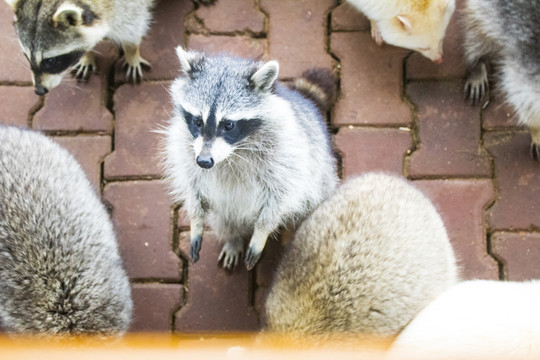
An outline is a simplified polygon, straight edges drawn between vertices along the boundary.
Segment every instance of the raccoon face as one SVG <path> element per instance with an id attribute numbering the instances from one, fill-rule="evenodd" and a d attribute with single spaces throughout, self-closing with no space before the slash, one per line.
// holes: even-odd
<path id="1" fill-rule="evenodd" d="M 438 64 L 443 61 L 443 42 L 448 24 L 455 9 L 455 4 L 454 0 L 433 0 L 430 7 L 424 10 L 426 12 L 400 15 L 388 20 L 378 23 L 383 39 L 389 44 L 417 51 L 434 62 Z"/>
<path id="2" fill-rule="evenodd" d="M 177 51 L 182 65 L 183 74 L 172 84 L 171 91 L 177 117 L 184 125 L 186 136 L 191 143 L 196 163 L 202 168 L 209 169 L 227 159 L 246 160 L 245 155 L 251 151 L 257 151 L 253 139 L 259 136 L 261 129 L 264 125 L 264 98 L 270 94 L 278 73 L 278 64 L 274 61 L 264 64 L 244 59 L 237 59 L 226 57 L 205 57 L 202 53 L 186 52 L 180 47 Z"/>
<path id="3" fill-rule="evenodd" d="M 22 50 L 30 64 L 36 94 L 43 95 L 60 83 L 63 76 L 72 66 L 78 62 L 85 52 L 91 50 L 107 33 L 108 27 L 100 21 L 98 15 L 91 10 L 89 6 L 79 6 L 67 1 L 55 1 L 45 2 L 36 0 L 16 1 L 8 1 L 14 10 L 15 14 L 15 20 L 14 24 Z"/>

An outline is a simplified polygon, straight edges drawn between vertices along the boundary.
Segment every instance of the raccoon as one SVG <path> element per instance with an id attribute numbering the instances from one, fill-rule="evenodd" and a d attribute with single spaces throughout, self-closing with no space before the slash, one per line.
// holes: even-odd
<path id="1" fill-rule="evenodd" d="M 60 83 L 63 75 L 72 65 L 77 79 L 85 79 L 96 70 L 95 54 L 90 50 L 100 41 L 107 38 L 121 45 L 124 53 L 127 79 L 137 83 L 142 77 L 142 66 L 150 66 L 150 63 L 141 57 L 139 48 L 142 38 L 148 29 L 151 18 L 150 10 L 154 0 L 43 0 L 5 0 L 13 8 L 15 15 L 14 25 L 23 51 L 30 64 L 36 95 L 44 95 Z"/>
<path id="2" fill-rule="evenodd" d="M 347 0 L 350 4 L 368 17 L 371 23 L 371 30 L 372 36 L 378 45 L 382 45 L 383 41 L 392 45 L 417 51 L 437 64 L 443 62 L 443 42 L 448 24 L 455 10 L 455 0 Z"/>
<path id="3" fill-rule="evenodd" d="M 539 99 L 540 85 L 540 46 L 538 42 L 540 35 L 540 5 L 540 1 L 518 0 L 511 1 L 503 0 L 470 0 L 465 2 L 464 17 L 465 40 L 464 45 L 466 61 L 469 70 L 464 90 L 465 94 L 473 105 L 482 101 L 489 89 L 488 74 L 488 69 L 490 62 L 494 67 L 499 86 L 507 101 L 516 111 L 519 123 L 529 127 L 532 139 L 530 149 L 531 157 L 540 162 L 540 104 Z"/>
<path id="4" fill-rule="evenodd" d="M 84 334 L 115 335 L 124 333 L 131 321 L 132 303 L 129 281 L 123 268 L 111 222 L 105 208 L 98 198 L 80 166 L 69 153 L 43 135 L 32 131 L 10 127 L 0 126 L 0 322 L 7 331 L 17 334 L 56 335 Z"/>
<path id="5" fill-rule="evenodd" d="M 410 323 L 398 337 L 389 352 L 388 359 L 412 359 L 417 360 L 426 359 L 520 359 L 527 360 L 540 359 L 540 311 L 538 307 L 540 300 L 540 281 L 520 282 L 511 282 L 480 280 L 461 282 L 450 288 L 431 303 Z"/>
<path id="6" fill-rule="evenodd" d="M 169 180 L 174 198 L 186 208 L 190 219 L 191 233 L 191 258 L 194 263 L 199 259 L 205 220 L 224 245 L 219 258 L 224 268 L 230 270 L 236 266 L 244 250 L 244 239 L 251 237 L 245 258 L 246 268 L 252 269 L 261 255 L 268 236 L 281 226 L 294 226 L 306 216 L 333 191 L 337 183 L 336 166 L 327 129 L 317 104 L 324 106 L 325 99 L 334 96 L 321 89 L 336 89 L 335 77 L 314 75 L 325 71 L 307 73 L 307 81 L 297 83 L 299 90 L 292 90 L 277 82 L 279 65 L 276 61 L 262 62 L 223 55 L 209 56 L 177 47 L 177 51 L 183 71 L 172 85 L 171 92 L 175 113 L 164 133 L 164 163 L 165 177 Z M 333 85 L 319 87 L 315 82 L 324 78 L 333 80 Z M 303 96 L 302 92 L 320 100 L 316 103 Z"/>
<path id="7" fill-rule="evenodd" d="M 426 197 L 403 179 L 379 173 L 368 173 L 345 182 L 301 224 L 294 239 L 287 247 L 276 272 L 265 306 L 267 333 L 280 333 L 296 339 L 332 339 L 340 336 L 391 339 L 419 312 L 431 301 L 457 281 L 457 268 L 455 258 L 442 221 L 434 207 Z"/>

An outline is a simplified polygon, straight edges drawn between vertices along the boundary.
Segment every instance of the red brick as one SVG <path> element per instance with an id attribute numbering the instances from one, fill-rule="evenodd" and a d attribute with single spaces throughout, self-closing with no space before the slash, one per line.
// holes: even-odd
<path id="1" fill-rule="evenodd" d="M 114 182 L 106 185 L 104 191 L 104 198 L 113 208 L 113 219 L 115 226 L 121 254 L 129 277 L 137 279 L 168 279 L 179 280 L 182 276 L 181 262 L 172 249 L 172 228 L 171 223 L 173 212 L 164 184 L 160 181 L 130 181 L 128 182 Z"/>
<path id="2" fill-rule="evenodd" d="M 332 68 L 333 64 L 332 58 L 326 51 L 326 27 L 328 11 L 335 5 L 335 0 L 287 0 L 283 1 L 267 0 L 260 0 L 262 9 L 269 17 L 268 31 L 269 51 L 268 58 L 278 60 L 280 64 L 280 78 L 298 77 L 304 70 L 315 67 Z"/>
<path id="3" fill-rule="evenodd" d="M 143 68 L 143 76 L 144 80 L 162 80 L 166 79 L 171 80 L 177 77 L 180 67 L 175 49 L 179 45 L 184 45 L 185 39 L 185 32 L 184 21 L 186 17 L 193 9 L 193 5 L 192 1 L 180 0 L 159 0 L 153 12 L 153 20 L 149 31 L 143 39 L 140 51 L 142 57 L 151 63 L 152 69 Z M 115 65 L 115 82 L 126 82 L 125 69 L 122 68 L 123 58 Z"/>
<path id="4" fill-rule="evenodd" d="M 194 35 L 190 35 L 188 39 L 188 48 L 201 51 L 210 54 L 225 53 L 237 56 L 251 58 L 259 58 L 263 56 L 264 52 L 264 41 L 246 36 L 216 36 Z"/>
<path id="5" fill-rule="evenodd" d="M 52 139 L 71 153 L 79 163 L 98 193 L 100 192 L 101 176 L 101 165 L 106 155 L 110 153 L 112 140 L 110 136 L 67 136 L 65 137 L 52 137 Z"/>
<path id="6" fill-rule="evenodd" d="M 38 106 L 40 101 L 38 96 L 34 94 L 34 89 L 31 87 L 7 86 L 0 86 L 0 104 L 4 104 L 0 108 L 0 123 L 4 125 L 12 125 L 22 127 L 28 127 L 28 120 L 31 110 Z"/>
<path id="7" fill-rule="evenodd" d="M 258 329 L 258 317 L 250 303 L 251 277 L 242 262 L 231 274 L 227 272 L 218 265 L 217 259 L 223 245 L 218 243 L 212 233 L 205 231 L 199 262 L 189 265 L 188 272 L 186 304 L 176 313 L 176 331 L 183 333 L 218 331 L 253 331 Z M 180 246 L 184 254 L 189 254 L 189 232 L 181 234 Z"/>
<path id="8" fill-rule="evenodd" d="M 529 154 L 530 137 L 528 133 L 504 134 L 489 133 L 485 135 L 484 145 L 493 156 L 495 161 L 495 172 L 498 193 L 494 205 L 488 210 L 487 217 L 489 226 L 492 230 L 515 229 L 526 229 L 540 226 L 540 171 L 538 162 L 532 159 Z"/>
<path id="9" fill-rule="evenodd" d="M 198 18 L 202 20 L 206 28 L 213 32 L 226 33 L 248 31 L 256 33 L 264 32 L 264 15 L 256 9 L 254 0 L 227 0 L 225 1 L 218 1 L 211 6 L 200 6 L 195 13 Z"/>
<path id="10" fill-rule="evenodd" d="M 499 279 L 498 264 L 487 252 L 487 244 L 484 217 L 484 210 L 492 201 L 494 197 L 493 185 L 491 180 L 421 180 L 413 182 L 433 201 L 445 224 L 451 242 L 457 257 L 463 279 L 472 279 L 476 278 L 487 279 Z"/>
<path id="11" fill-rule="evenodd" d="M 12 10 L 4 0 L 0 4 L 0 31 L 2 35 L 2 39 L 0 42 L 0 82 L 15 82 L 31 84 L 31 73 L 28 61 L 26 59 L 19 45 L 13 24 L 14 14 Z"/>
<path id="12" fill-rule="evenodd" d="M 336 147 L 342 158 L 343 174 L 343 178 L 370 171 L 382 171 L 403 174 L 403 167 L 404 159 L 412 145 L 411 137 L 409 132 L 396 129 L 362 128 L 341 128 L 335 138 Z"/>
<path id="13" fill-rule="evenodd" d="M 540 279 L 540 234 L 536 233 L 507 233 L 497 232 L 491 236 L 491 248 L 494 255 L 502 262 L 504 269 L 505 279 L 515 281 L 524 281 L 534 279 Z"/>
<path id="14" fill-rule="evenodd" d="M 169 119 L 172 107 L 168 91 L 169 83 L 151 84 L 146 83 L 137 86 L 129 85 L 123 85 L 116 92 L 114 98 L 114 109 L 116 114 L 115 147 L 114 151 L 105 161 L 104 174 L 107 179 L 122 177 L 159 176 L 161 172 L 159 164 L 159 150 L 161 135 L 154 132 Z"/>
<path id="15" fill-rule="evenodd" d="M 444 78 L 452 77 L 453 78 L 463 78 L 466 73 L 466 67 L 464 62 L 463 43 L 463 38 L 460 14 L 460 9 L 462 8 L 463 0 L 456 0 L 456 11 L 453 16 L 446 31 L 446 34 L 443 46 L 443 63 L 438 65 L 415 51 L 407 61 L 406 69 L 407 79 Z"/>
<path id="16" fill-rule="evenodd" d="M 132 296 L 134 304 L 133 319 L 129 331 L 132 332 L 168 332 L 172 331 L 172 316 L 174 312 L 181 304 L 183 295 L 183 286 L 179 284 L 166 284 L 153 283 L 149 284 L 132 284 Z"/>
<path id="17" fill-rule="evenodd" d="M 410 173 L 411 177 L 432 176 L 491 176 L 490 160 L 487 154 L 481 147 L 481 129 L 479 111 L 466 104 L 462 98 L 462 84 L 458 82 L 446 83 L 429 82 L 425 83 L 412 83 L 407 86 L 407 93 L 413 103 L 417 104 L 418 114 L 419 147 L 411 156 L 410 163 Z"/>
<path id="18" fill-rule="evenodd" d="M 339 126 L 351 124 L 408 125 L 411 121 L 411 112 L 409 106 L 402 100 L 402 69 L 403 59 L 408 52 L 401 49 L 389 46 L 380 47 L 374 42 L 369 33 L 361 32 L 351 33 L 332 33 L 331 38 L 331 51 L 340 59 L 341 73 L 341 96 L 335 107 L 333 121 L 334 125 Z"/>
<path id="19" fill-rule="evenodd" d="M 348 2 L 343 2 L 333 10 L 331 14 L 331 25 L 332 31 L 370 31 L 370 23 L 368 19 Z"/>
<path id="20" fill-rule="evenodd" d="M 510 128 L 514 128 L 519 127 L 517 123 L 517 116 L 515 116 L 513 108 L 509 105 L 500 100 L 501 96 L 493 96 L 487 107 L 482 111 L 483 127 L 486 130 L 500 130 Z"/>

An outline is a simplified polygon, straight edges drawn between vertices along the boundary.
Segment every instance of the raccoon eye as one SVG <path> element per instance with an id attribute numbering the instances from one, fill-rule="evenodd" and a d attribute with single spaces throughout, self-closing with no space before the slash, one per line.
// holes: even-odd
<path id="1" fill-rule="evenodd" d="M 198 127 L 202 127 L 203 123 L 202 119 L 198 118 L 199 119 L 195 119 L 193 122 L 194 125 Z"/>
<path id="2" fill-rule="evenodd" d="M 229 121 L 229 120 L 224 122 L 224 126 L 225 130 L 231 130 L 233 129 L 235 125 L 233 121 Z"/>

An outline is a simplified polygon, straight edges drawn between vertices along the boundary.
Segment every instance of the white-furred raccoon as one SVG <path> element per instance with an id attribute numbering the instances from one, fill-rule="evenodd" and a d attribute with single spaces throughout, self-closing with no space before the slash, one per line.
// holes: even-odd
<path id="1" fill-rule="evenodd" d="M 540 281 L 514 282 L 475 280 L 460 283 L 449 289 L 430 304 L 406 327 L 393 344 L 388 355 L 388 359 L 433 360 L 441 359 L 456 360 L 507 359 L 536 360 L 540 358 Z"/>
<path id="2" fill-rule="evenodd" d="M 294 338 L 308 336 L 325 339 L 341 335 L 375 337 L 393 337 L 415 317 L 425 306 L 457 281 L 457 269 L 454 254 L 442 221 L 436 210 L 426 197 L 403 179 L 379 173 L 369 173 L 345 182 L 301 224 L 293 241 L 289 244 L 279 265 L 266 304 L 265 311 L 268 331 L 286 334 Z"/>
<path id="3" fill-rule="evenodd" d="M 246 268 L 251 269 L 259 259 L 269 235 L 281 226 L 298 223 L 333 191 L 337 182 L 335 159 L 332 152 L 329 136 L 321 112 L 314 103 L 300 93 L 311 95 L 321 105 L 335 94 L 335 78 L 327 71 L 320 70 L 306 74 L 306 80 L 296 92 L 278 83 L 278 65 L 276 61 L 262 62 L 222 55 L 211 57 L 198 52 L 186 52 L 179 46 L 177 51 L 183 71 L 170 88 L 175 114 L 165 131 L 164 158 L 165 175 L 170 182 L 173 195 L 187 210 L 191 223 L 191 257 L 194 262 L 198 260 L 203 236 L 203 224 L 206 220 L 219 239 L 225 243 L 219 258 L 225 268 L 230 269 L 236 265 L 244 249 L 244 240 L 251 237 L 245 258 Z M 324 77 L 329 87 L 319 83 Z"/>
<path id="4" fill-rule="evenodd" d="M 540 1 L 516 0 L 512 1 L 502 0 L 469 0 L 465 2 L 464 17 L 465 39 L 464 43 L 466 59 L 469 71 L 465 87 L 465 93 L 473 104 L 480 102 L 488 91 L 488 62 L 492 63 L 497 74 L 498 84 L 508 102 L 516 111 L 519 123 L 529 127 L 532 139 L 531 146 L 531 156 L 540 162 L 540 45 L 538 41 L 540 37 Z"/>
<path id="5" fill-rule="evenodd" d="M 417 51 L 436 63 L 441 63 L 443 59 L 443 42 L 446 30 L 451 17 L 455 10 L 455 0 L 347 0 L 351 4 L 368 17 L 371 23 L 371 33 L 377 44 L 382 45 L 383 41 L 392 45 Z"/>
<path id="6" fill-rule="evenodd" d="M 0 321 L 8 332 L 27 334 L 90 334 L 113 335 L 125 332 L 130 322 L 132 310 L 132 303 L 129 281 L 123 268 L 109 215 L 79 165 L 68 152 L 41 134 L 27 130 L 0 126 Z"/>

